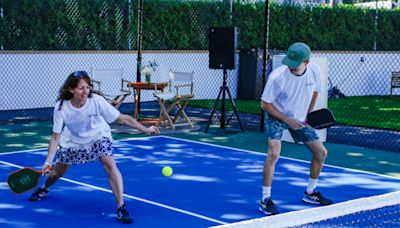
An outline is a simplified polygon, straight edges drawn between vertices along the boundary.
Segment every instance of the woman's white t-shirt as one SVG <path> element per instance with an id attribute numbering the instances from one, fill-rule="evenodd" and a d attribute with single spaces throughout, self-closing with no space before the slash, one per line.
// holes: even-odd
<path id="1" fill-rule="evenodd" d="M 89 143 L 102 137 L 104 132 L 111 132 L 110 126 L 107 124 L 114 122 L 121 113 L 110 104 L 102 97 L 96 94 L 92 94 L 92 97 L 87 99 L 86 103 L 82 107 L 78 108 L 74 107 L 69 100 L 64 100 L 60 111 L 59 109 L 60 101 L 57 102 L 54 109 L 53 120 L 53 132 L 58 133 L 63 132 L 62 136 L 66 137 L 74 142 L 74 143 L 83 144 Z"/>
<path id="2" fill-rule="evenodd" d="M 294 119 L 301 121 L 305 121 L 308 110 L 314 92 L 321 92 L 321 88 L 320 69 L 318 65 L 310 62 L 307 66 L 306 72 L 300 76 L 293 75 L 289 70 L 287 66 L 281 66 L 274 70 L 270 75 L 265 86 L 261 99 L 267 103 L 272 103 L 276 109 L 288 117 Z"/>

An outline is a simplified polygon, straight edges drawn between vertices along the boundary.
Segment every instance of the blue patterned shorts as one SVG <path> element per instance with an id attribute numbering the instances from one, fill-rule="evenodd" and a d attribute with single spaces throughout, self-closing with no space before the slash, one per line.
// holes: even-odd
<path id="1" fill-rule="evenodd" d="M 80 149 L 71 147 L 67 148 L 60 147 L 56 154 L 56 163 L 66 164 L 70 165 L 77 164 L 82 164 L 98 160 L 102 156 L 108 155 L 112 157 L 114 148 L 111 140 L 106 137 L 102 137 L 100 140 L 94 141 L 92 145 Z"/>
<path id="2" fill-rule="evenodd" d="M 271 139 L 280 140 L 283 134 L 284 129 L 285 130 L 289 130 L 289 131 L 295 142 L 307 142 L 314 141 L 319 139 L 319 137 L 315 130 L 311 127 L 309 126 L 296 130 L 291 129 L 289 125 L 270 116 L 265 111 L 265 116 L 264 133 L 268 139 Z"/>

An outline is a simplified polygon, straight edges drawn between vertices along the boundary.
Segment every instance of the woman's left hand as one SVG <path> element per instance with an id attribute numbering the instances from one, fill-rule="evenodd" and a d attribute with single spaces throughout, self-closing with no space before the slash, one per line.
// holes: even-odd
<path id="1" fill-rule="evenodd" d="M 150 133 L 154 135 L 159 135 L 160 134 L 160 130 L 156 127 L 155 126 L 151 126 L 146 129 L 148 130 L 147 133 Z"/>

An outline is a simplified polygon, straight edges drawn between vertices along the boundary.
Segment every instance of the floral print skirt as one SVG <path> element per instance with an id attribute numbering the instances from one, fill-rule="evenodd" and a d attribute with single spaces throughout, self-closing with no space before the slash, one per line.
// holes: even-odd
<path id="1" fill-rule="evenodd" d="M 56 163 L 71 165 L 78 164 L 82 164 L 90 162 L 97 161 L 100 157 L 105 155 L 112 156 L 113 154 L 113 146 L 112 139 L 103 136 L 99 139 L 94 141 L 87 145 L 82 145 L 76 144 L 76 146 L 72 146 L 64 147 L 63 148 L 61 144 L 56 154 Z"/>

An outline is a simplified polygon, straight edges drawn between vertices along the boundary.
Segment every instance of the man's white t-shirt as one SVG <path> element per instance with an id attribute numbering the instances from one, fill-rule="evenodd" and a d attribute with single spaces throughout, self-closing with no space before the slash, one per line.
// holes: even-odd
<path id="1" fill-rule="evenodd" d="M 293 75 L 285 65 L 276 68 L 270 75 L 265 86 L 261 99 L 263 101 L 267 103 L 272 103 L 276 109 L 288 117 L 294 119 L 301 121 L 305 121 L 310 103 L 314 92 L 321 92 L 321 86 L 320 69 L 318 65 L 310 62 L 307 66 L 306 72 L 300 76 Z"/>
<path id="2" fill-rule="evenodd" d="M 58 133 L 63 132 L 63 135 L 75 143 L 81 144 L 85 144 L 101 138 L 104 132 L 111 132 L 110 126 L 106 123 L 113 123 L 121 113 L 110 104 L 102 97 L 96 94 L 92 94 L 92 97 L 87 99 L 86 103 L 82 107 L 78 108 L 74 107 L 69 100 L 64 100 L 60 111 L 59 109 L 60 101 L 57 102 L 54 109 L 53 120 L 53 132 Z"/>

